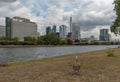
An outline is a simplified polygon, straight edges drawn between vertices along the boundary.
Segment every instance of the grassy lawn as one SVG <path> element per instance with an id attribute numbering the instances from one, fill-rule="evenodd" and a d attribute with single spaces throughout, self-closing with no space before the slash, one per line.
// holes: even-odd
<path id="1" fill-rule="evenodd" d="M 49 58 L 37 60 L 28 61 L 24 62 L 19 62 L 11 63 L 6 67 L 0 67 L 0 82 L 120 82 L 120 48 L 118 49 L 113 49 L 114 51 L 115 57 L 107 57 L 107 55 L 106 51 L 96 51 L 87 53 L 77 54 L 68 55 L 64 56 Z M 79 61 L 81 65 L 80 74 L 81 75 L 73 75 L 73 68 L 72 70 L 75 60 L 75 56 L 78 56 Z"/>

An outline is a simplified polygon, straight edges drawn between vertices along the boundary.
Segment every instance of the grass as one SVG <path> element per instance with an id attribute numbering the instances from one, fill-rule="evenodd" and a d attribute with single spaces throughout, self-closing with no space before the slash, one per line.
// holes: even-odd
<path id="1" fill-rule="evenodd" d="M 112 49 L 108 49 L 107 52 L 107 56 L 110 57 L 115 57 L 114 54 L 114 50 Z"/>
<path id="2" fill-rule="evenodd" d="M 63 56 L 58 57 L 48 58 L 37 60 L 28 61 L 22 62 L 8 63 L 10 64 L 6 67 L 0 67 L 0 82 L 120 82 L 120 63 L 119 65 L 120 59 L 120 49 L 114 49 L 113 48 L 115 57 L 107 57 L 107 54 L 105 50 L 103 51 L 97 51 L 86 53 L 79 54 L 75 54 Z M 77 75 L 73 75 L 73 71 L 72 67 L 74 64 L 75 60 L 75 56 L 78 56 L 80 64 L 81 64 L 80 75 L 76 76 Z"/>

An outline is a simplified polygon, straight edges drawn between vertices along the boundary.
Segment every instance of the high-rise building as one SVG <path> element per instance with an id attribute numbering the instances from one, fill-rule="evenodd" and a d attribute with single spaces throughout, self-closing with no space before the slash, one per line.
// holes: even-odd
<path id="1" fill-rule="evenodd" d="M 60 37 L 60 33 L 58 32 L 57 31 L 55 35 L 59 38 Z"/>
<path id="2" fill-rule="evenodd" d="M 52 33 L 52 30 L 50 26 L 46 27 L 46 34 L 50 33 L 51 31 Z"/>
<path id="3" fill-rule="evenodd" d="M 29 37 L 27 36 L 34 37 L 36 38 L 38 34 L 37 33 L 37 24 L 33 22 L 32 23 L 29 19 L 18 17 L 14 17 L 12 18 L 6 17 L 6 36 L 8 39 L 12 39 L 12 38 L 16 37 L 21 41 L 25 40 L 24 39 L 24 37 Z"/>
<path id="4" fill-rule="evenodd" d="M 100 38 L 99 36 L 100 39 L 98 40 L 103 41 L 109 41 L 110 39 L 110 37 L 108 29 L 100 29 Z"/>
<path id="5" fill-rule="evenodd" d="M 72 25 L 72 32 L 71 30 L 72 34 L 72 40 L 80 40 L 80 26 L 78 24 L 74 23 Z"/>
<path id="6" fill-rule="evenodd" d="M 5 37 L 5 26 L 0 26 L 0 38 L 3 37 Z"/>
<path id="7" fill-rule="evenodd" d="M 63 25 L 62 24 L 59 28 L 60 36 L 60 38 L 64 38 L 63 39 L 67 37 L 67 26 Z"/>
<path id="8" fill-rule="evenodd" d="M 12 19 L 10 17 L 6 17 L 6 23 L 5 21 L 6 25 L 6 38 L 11 39 L 12 37 L 12 28 L 11 23 Z"/>
<path id="9" fill-rule="evenodd" d="M 56 33 L 56 25 L 53 25 L 52 31 L 55 35 Z"/>
<path id="10" fill-rule="evenodd" d="M 70 17 L 70 34 L 72 31 L 72 17 Z"/>
<path id="11" fill-rule="evenodd" d="M 80 26 L 77 24 L 72 22 L 72 17 L 70 17 L 70 34 L 69 32 L 67 37 L 70 39 L 75 41 L 76 40 L 80 40 L 81 36 L 80 31 Z"/>

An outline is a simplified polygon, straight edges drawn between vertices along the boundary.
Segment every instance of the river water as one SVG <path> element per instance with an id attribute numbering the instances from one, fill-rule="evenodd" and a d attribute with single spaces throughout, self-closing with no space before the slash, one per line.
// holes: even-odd
<path id="1" fill-rule="evenodd" d="M 21 48 L 0 48 L 0 62 L 10 62 L 23 61 L 37 59 L 41 58 L 45 58 L 50 57 L 63 55 L 70 54 L 80 53 L 93 51 L 98 50 L 103 50 L 109 48 L 115 48 L 118 46 L 116 45 L 111 45 L 109 46 L 64 46 L 60 47 L 62 46 L 58 47 L 37 47 Z"/>

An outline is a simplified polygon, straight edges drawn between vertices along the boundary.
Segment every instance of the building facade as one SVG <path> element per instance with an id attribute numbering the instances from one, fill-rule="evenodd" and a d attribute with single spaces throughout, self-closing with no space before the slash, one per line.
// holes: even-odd
<path id="1" fill-rule="evenodd" d="M 70 32 L 69 32 L 67 37 L 72 40 L 75 41 L 75 40 L 79 40 L 79 42 L 81 37 L 80 30 L 80 25 L 79 27 L 78 23 L 73 23 L 72 18 L 71 16 L 70 19 Z"/>
<path id="2" fill-rule="evenodd" d="M 64 39 L 65 38 L 67 37 L 67 26 L 63 25 L 62 24 L 59 28 L 60 38 Z"/>
<path id="3" fill-rule="evenodd" d="M 48 33 L 52 32 L 52 30 L 50 26 L 46 27 L 46 34 L 50 34 Z"/>
<path id="4" fill-rule="evenodd" d="M 109 41 L 110 39 L 110 35 L 108 29 L 100 29 L 100 35 L 99 40 L 102 41 Z"/>
<path id="5" fill-rule="evenodd" d="M 73 23 L 72 26 L 72 40 L 80 40 L 80 29 L 79 25 L 78 25 L 75 23 Z"/>
<path id="6" fill-rule="evenodd" d="M 37 38 L 38 33 L 37 32 L 37 24 L 33 22 L 32 23 L 29 19 L 18 17 L 14 17 L 12 18 L 6 17 L 6 36 L 8 39 L 12 39 L 12 38 L 16 37 L 21 41 L 25 40 L 24 39 L 24 37 L 28 37 L 28 36 Z"/>
<path id="7" fill-rule="evenodd" d="M 53 27 L 50 26 L 46 27 L 46 34 L 51 33 L 52 31 L 52 33 L 56 34 L 57 27 L 55 26 L 57 25 L 53 25 Z"/>
<path id="8" fill-rule="evenodd" d="M 53 25 L 52 31 L 55 35 L 56 34 L 57 26 L 55 25 Z"/>
<path id="9" fill-rule="evenodd" d="M 72 17 L 70 17 L 70 33 L 72 33 Z"/>
<path id="10" fill-rule="evenodd" d="M 0 26 L 0 38 L 3 37 L 5 37 L 5 26 Z"/>

